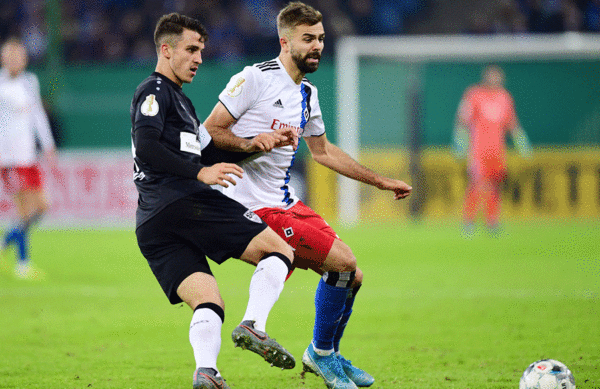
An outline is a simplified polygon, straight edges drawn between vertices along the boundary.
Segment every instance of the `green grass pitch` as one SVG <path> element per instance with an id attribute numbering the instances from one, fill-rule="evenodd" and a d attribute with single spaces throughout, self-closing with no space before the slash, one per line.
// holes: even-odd
<path id="1" fill-rule="evenodd" d="M 494 239 L 482 233 L 469 240 L 461 238 L 457 224 L 415 225 L 409 223 L 364 225 L 351 229 L 337 228 L 340 235 L 352 248 L 366 276 L 341 348 L 344 355 L 377 378 L 373 388 L 517 388 L 520 376 L 529 363 L 546 357 L 563 361 L 573 371 L 578 388 L 600 389 L 600 221 L 563 222 L 508 224 L 505 235 Z M 133 231 L 39 231 L 32 235 L 32 255 L 37 265 L 46 271 L 47 279 L 41 282 L 17 281 L 8 273 L 0 274 L 0 388 L 191 388 L 194 360 L 188 341 L 189 307 L 170 306 L 139 252 Z M 253 353 L 234 348 L 229 334 L 243 317 L 253 267 L 232 259 L 221 266 L 212 265 L 227 306 L 218 367 L 232 388 L 324 388 L 322 381 L 312 374 L 301 377 L 301 356 L 311 338 L 314 312 L 313 299 L 318 277 L 312 272 L 295 271 L 270 316 L 267 331 L 296 356 L 297 367 L 286 371 L 273 368 Z"/>

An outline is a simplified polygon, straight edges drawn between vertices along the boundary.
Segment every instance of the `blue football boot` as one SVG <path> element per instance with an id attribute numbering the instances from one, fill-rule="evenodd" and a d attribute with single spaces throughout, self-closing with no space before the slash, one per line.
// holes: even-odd
<path id="1" fill-rule="evenodd" d="M 363 370 L 352 365 L 351 361 L 346 359 L 342 355 L 338 355 L 337 357 L 344 371 L 349 378 L 359 387 L 369 387 L 374 383 L 375 379 L 369 374 Z"/>
<path id="2" fill-rule="evenodd" d="M 315 352 L 312 342 L 306 350 L 302 358 L 303 368 L 303 372 L 311 372 L 324 379 L 327 388 L 332 389 L 357 389 L 357 386 L 347 375 L 334 352 L 327 356 L 320 356 Z"/>

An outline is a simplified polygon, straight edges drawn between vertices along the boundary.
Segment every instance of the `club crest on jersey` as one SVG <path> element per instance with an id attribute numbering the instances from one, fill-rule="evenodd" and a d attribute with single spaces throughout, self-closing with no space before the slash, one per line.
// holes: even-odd
<path id="1" fill-rule="evenodd" d="M 243 89 L 243 84 L 245 83 L 245 79 L 243 78 L 239 78 L 236 82 L 232 84 L 231 88 L 227 88 L 227 95 L 231 97 L 236 97 L 240 95 Z"/>
<path id="2" fill-rule="evenodd" d="M 142 103 L 141 108 L 141 113 L 145 116 L 155 116 L 159 111 L 159 105 L 154 94 L 149 94 L 146 98 L 144 102 Z"/>
<path id="3" fill-rule="evenodd" d="M 258 215 L 257 215 L 253 212 L 249 210 L 244 213 L 244 217 L 245 217 L 249 220 L 256 223 L 261 223 L 262 221 Z"/>

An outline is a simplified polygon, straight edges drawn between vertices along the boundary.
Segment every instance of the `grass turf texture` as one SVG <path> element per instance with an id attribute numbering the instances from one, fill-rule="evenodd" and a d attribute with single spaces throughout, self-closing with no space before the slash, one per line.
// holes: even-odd
<path id="1" fill-rule="evenodd" d="M 373 388 L 517 388 L 520 376 L 529 363 L 546 357 L 563 361 L 573 371 L 578 388 L 600 388 L 600 227 L 599 222 L 574 222 L 565 224 L 511 224 L 497 240 L 481 233 L 469 240 L 462 239 L 456 225 L 433 226 L 404 224 L 365 225 L 352 229 L 337 228 L 341 237 L 352 247 L 366 276 L 341 348 L 344 355 L 377 378 Z M 132 231 L 36 231 L 32 238 L 32 254 L 37 265 L 48 273 L 45 282 L 17 281 L 4 272 L 0 277 L 0 388 L 191 388 L 194 361 L 187 335 L 191 312 L 186 306 L 170 306 L 139 252 Z M 227 307 L 218 367 L 232 388 L 325 388 L 321 380 L 312 374 L 301 379 L 301 356 L 311 338 L 314 312 L 313 299 L 318 278 L 314 273 L 296 270 L 271 314 L 266 330 L 296 356 L 297 368 L 285 371 L 269 367 L 259 356 L 234 348 L 229 334 L 243 317 L 253 267 L 232 259 L 222 266 L 212 265 Z"/>

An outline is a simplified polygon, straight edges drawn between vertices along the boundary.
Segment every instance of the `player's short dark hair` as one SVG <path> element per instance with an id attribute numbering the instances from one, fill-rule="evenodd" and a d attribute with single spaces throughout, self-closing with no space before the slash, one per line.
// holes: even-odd
<path id="1" fill-rule="evenodd" d="M 322 21 L 322 13 L 311 6 L 298 1 L 294 2 L 291 2 L 279 12 L 277 19 L 277 28 L 280 36 L 284 30 L 293 28 L 299 25 L 305 25 L 312 26 Z"/>
<path id="2" fill-rule="evenodd" d="M 194 31 L 200 34 L 203 41 L 206 42 L 208 38 L 208 33 L 202 24 L 196 19 L 174 12 L 169 14 L 163 15 L 157 22 L 154 34 L 154 41 L 158 52 L 161 46 L 165 41 L 172 45 L 176 43 L 183 33 L 184 29 Z"/>

